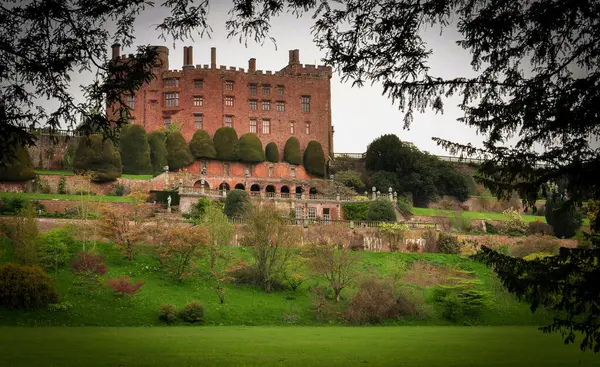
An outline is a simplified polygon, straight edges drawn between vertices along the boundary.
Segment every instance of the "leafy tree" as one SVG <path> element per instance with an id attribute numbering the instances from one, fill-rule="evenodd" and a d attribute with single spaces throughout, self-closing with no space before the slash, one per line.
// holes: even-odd
<path id="1" fill-rule="evenodd" d="M 394 206 L 392 202 L 387 199 L 378 199 L 369 204 L 369 209 L 367 215 L 367 220 L 374 221 L 396 221 L 396 216 Z"/>
<path id="2" fill-rule="evenodd" d="M 14 220 L 14 231 L 13 233 L 15 257 L 24 265 L 37 265 L 39 262 L 38 243 L 37 238 L 39 234 L 39 230 L 37 222 L 35 208 L 31 202 L 19 210 L 18 216 Z"/>
<path id="3" fill-rule="evenodd" d="M 570 238 L 574 236 L 581 226 L 583 222 L 583 215 L 580 209 L 576 207 L 563 198 L 556 194 L 555 194 L 546 200 L 546 213 L 545 211 L 546 222 L 552 226 L 555 236 L 562 238 Z"/>
<path id="4" fill-rule="evenodd" d="M 139 281 L 134 283 L 129 276 L 123 276 L 107 279 L 105 281 L 105 287 L 112 290 L 114 296 L 119 297 L 129 296 L 138 293 L 145 282 Z"/>
<path id="5" fill-rule="evenodd" d="M 372 171 L 384 171 L 395 172 L 401 161 L 402 152 L 404 145 L 396 135 L 392 134 L 386 134 L 374 140 L 368 145 L 366 153 L 366 168 Z M 408 162 L 404 164 L 411 166 L 413 162 Z"/>
<path id="6" fill-rule="evenodd" d="M 229 191 L 225 200 L 224 213 L 230 218 L 239 217 L 243 216 L 246 212 L 250 204 L 250 200 L 249 196 L 247 192 L 243 190 L 234 189 L 234 190 Z"/>
<path id="7" fill-rule="evenodd" d="M 79 174 L 89 171 L 92 175 L 92 180 L 100 182 L 109 181 L 113 181 L 120 177 L 122 172 L 121 156 L 115 149 L 111 140 L 104 140 L 102 135 L 94 134 L 80 140 L 76 150 L 73 167 L 75 173 Z"/>
<path id="8" fill-rule="evenodd" d="M 197 159 L 206 158 L 215 158 L 217 154 L 212 140 L 209 134 L 206 130 L 198 129 L 194 134 L 189 144 L 189 148 L 191 153 L 193 157 Z"/>
<path id="9" fill-rule="evenodd" d="M 115 243 L 117 248 L 127 257 L 127 260 L 132 261 L 135 255 L 138 243 L 142 240 L 145 233 L 143 226 L 145 222 L 136 217 L 132 218 L 131 214 L 118 209 L 112 208 L 109 206 L 102 207 L 102 217 L 100 221 L 100 231 L 105 238 Z"/>
<path id="10" fill-rule="evenodd" d="M 335 173 L 334 178 L 335 181 L 340 183 L 348 187 L 352 188 L 358 192 L 364 191 L 366 186 L 361 177 L 361 175 L 359 172 L 352 170 L 343 170 Z"/>
<path id="11" fill-rule="evenodd" d="M 104 263 L 104 256 L 90 252 L 81 252 L 76 255 L 76 258 L 71 261 L 71 269 L 77 280 L 74 285 L 81 287 L 88 288 L 90 293 L 100 285 L 101 277 L 108 271 L 107 267 Z"/>
<path id="12" fill-rule="evenodd" d="M 317 141 L 312 140 L 308 144 L 304 152 L 304 160 L 303 160 L 306 171 L 320 177 L 325 177 L 325 156 L 321 144 Z"/>
<path id="13" fill-rule="evenodd" d="M 178 132 L 172 132 L 167 135 L 166 141 L 167 155 L 169 170 L 177 170 L 185 167 L 192 163 L 194 160 L 190 152 L 188 145 L 185 140 L 182 134 Z"/>
<path id="14" fill-rule="evenodd" d="M 55 278 L 56 278 L 59 267 L 69 262 L 71 256 L 68 245 L 64 240 L 64 234 L 60 231 L 55 229 L 42 234 L 37 239 L 38 243 L 37 247 L 39 252 L 38 257 L 41 265 L 48 269 L 54 268 L 55 272 Z"/>
<path id="15" fill-rule="evenodd" d="M 198 201 L 198 202 L 193 205 L 190 211 L 189 215 L 193 220 L 198 221 L 202 219 L 208 210 L 211 205 L 210 201 L 205 197 L 201 197 Z"/>
<path id="16" fill-rule="evenodd" d="M 376 171 L 371 175 L 370 180 L 370 184 L 383 194 L 387 194 L 390 187 L 395 191 L 398 191 L 401 186 L 395 173 L 386 171 Z M 368 190 L 369 192 L 372 190 Z"/>
<path id="17" fill-rule="evenodd" d="M 145 129 L 140 125 L 134 123 L 123 128 L 121 133 L 119 145 L 121 158 L 123 167 L 123 173 L 130 174 L 148 174 L 152 173 L 152 168 L 150 156 L 150 150 Z"/>
<path id="18" fill-rule="evenodd" d="M 266 145 L 265 152 L 267 161 L 275 163 L 279 162 L 279 150 L 275 142 L 271 142 Z"/>
<path id="19" fill-rule="evenodd" d="M 150 158 L 152 166 L 153 174 L 155 176 L 160 174 L 164 172 L 164 167 L 168 165 L 167 156 L 166 140 L 164 132 L 155 130 L 149 133 L 147 137 L 150 150 Z"/>
<path id="20" fill-rule="evenodd" d="M 338 249 L 336 245 L 326 242 L 318 242 L 311 245 L 305 253 L 308 259 L 309 266 L 317 276 L 327 281 L 334 294 L 336 301 L 340 301 L 341 291 L 352 284 L 356 276 L 356 267 L 358 258 L 355 253 L 348 250 Z"/>
<path id="21" fill-rule="evenodd" d="M 252 133 L 247 133 L 242 135 L 239 139 L 237 147 L 237 155 L 242 162 L 257 163 L 262 162 L 266 159 L 261 142 L 257 135 Z"/>
<path id="22" fill-rule="evenodd" d="M 15 147 L 11 147 L 11 151 L 12 159 L 8 160 L 0 160 L 0 162 L 5 164 L 0 164 L 0 181 L 24 181 L 32 179 L 35 177 L 35 173 L 31 157 L 26 147 L 19 145 Z"/>
<path id="23" fill-rule="evenodd" d="M 229 161 L 237 161 L 239 157 L 237 153 L 238 141 L 238 137 L 237 133 L 234 128 L 228 127 L 220 127 L 215 133 L 213 139 L 214 145 L 216 152 L 216 157 L 219 159 Z"/>
<path id="24" fill-rule="evenodd" d="M 158 244 L 157 250 L 161 263 L 172 276 L 180 282 L 190 276 L 190 268 L 194 260 L 200 257 L 202 249 L 208 244 L 209 237 L 207 228 L 200 226 L 194 226 L 190 228 L 185 228 L 178 226 L 173 223 L 163 222 L 163 225 L 158 227 L 155 238 Z"/>
<path id="25" fill-rule="evenodd" d="M 300 146 L 298 139 L 294 137 L 290 137 L 286 142 L 284 149 L 284 155 L 283 160 L 288 163 L 298 165 L 302 164 L 302 156 Z"/>

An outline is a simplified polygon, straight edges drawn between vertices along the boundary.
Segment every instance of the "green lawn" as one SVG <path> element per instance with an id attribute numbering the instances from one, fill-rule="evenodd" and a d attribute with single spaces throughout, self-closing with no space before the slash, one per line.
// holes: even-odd
<path id="1" fill-rule="evenodd" d="M 57 175 L 68 176 L 75 175 L 74 172 L 70 171 L 66 171 L 46 170 L 36 170 L 36 173 L 42 175 Z M 136 179 L 145 180 L 151 180 L 153 177 L 153 175 L 138 175 L 126 174 L 122 174 L 122 178 Z"/>
<path id="2" fill-rule="evenodd" d="M 4 192 L 0 192 L 0 198 L 11 198 L 20 197 L 24 199 L 31 200 L 82 200 L 82 195 L 55 194 L 33 193 L 24 193 Z M 99 202 L 131 202 L 134 200 L 132 198 L 125 196 L 92 195 L 88 196 L 83 195 L 84 200 L 87 200 Z"/>
<path id="3" fill-rule="evenodd" d="M 563 345 L 560 335 L 544 335 L 533 327 L 261 327 L 171 327 L 149 328 L 104 328 L 94 327 L 74 328 L 64 327 L 46 328 L 2 327 L 0 331 L 0 365 L 5 366 L 162 366 L 423 366 L 430 367 L 487 366 L 510 367 L 531 366 L 599 366 L 600 356 L 587 352 L 582 354 L 577 345 Z"/>
<path id="4" fill-rule="evenodd" d="M 509 218 L 502 213 L 489 212 L 485 212 L 463 211 L 462 214 L 464 218 L 472 219 L 495 220 L 506 220 Z M 450 210 L 437 209 L 433 208 L 416 208 L 416 207 L 412 209 L 414 215 L 425 216 L 437 216 L 450 217 L 454 215 L 454 212 Z M 523 215 L 524 221 L 529 222 L 534 222 L 539 220 L 545 223 L 546 221 L 545 216 Z"/>

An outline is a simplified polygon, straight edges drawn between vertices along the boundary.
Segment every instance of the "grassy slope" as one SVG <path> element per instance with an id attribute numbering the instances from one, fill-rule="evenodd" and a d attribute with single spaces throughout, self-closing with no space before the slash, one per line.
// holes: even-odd
<path id="1" fill-rule="evenodd" d="M 46 170 L 36 170 L 36 173 L 40 175 L 57 175 L 68 176 L 75 175 L 74 172 L 70 171 L 66 171 Z M 126 174 L 122 174 L 122 178 L 138 179 L 145 180 L 149 180 L 153 178 L 153 175 L 140 175 Z"/>
<path id="2" fill-rule="evenodd" d="M 462 213 L 464 218 L 473 219 L 496 220 L 506 220 L 509 218 L 502 213 L 488 212 L 480 212 L 464 211 Z M 440 216 L 449 217 L 453 216 L 454 212 L 450 210 L 437 209 L 431 208 L 413 208 L 413 214 L 421 216 Z M 523 220 L 527 222 L 534 222 L 539 220 L 545 223 L 546 221 L 545 216 L 523 215 Z"/>
<path id="3" fill-rule="evenodd" d="M 59 270 L 57 281 L 61 301 L 73 303 L 73 308 L 66 312 L 44 310 L 34 311 L 16 311 L 0 309 L 0 325 L 32 325 L 55 326 L 59 325 L 132 326 L 160 325 L 157 317 L 160 304 L 175 304 L 178 308 L 195 299 L 201 300 L 205 308 L 207 325 L 286 325 L 291 323 L 299 325 L 317 325 L 322 324 L 314 319 L 309 289 L 316 282 L 312 279 L 304 283 L 296 292 L 284 291 L 267 294 L 260 290 L 246 285 L 232 285 L 228 287 L 226 305 L 220 305 L 214 291 L 206 281 L 206 265 L 199 263 L 199 277 L 187 279 L 181 285 L 165 275 L 154 256 L 140 254 L 134 263 L 129 263 L 109 244 L 100 244 L 99 249 L 105 256 L 109 268 L 108 277 L 128 275 L 134 279 L 146 282 L 140 293 L 129 299 L 117 299 L 106 290 L 101 290 L 92 296 L 78 293 L 71 286 L 74 279 L 68 269 Z M 505 291 L 489 269 L 483 265 L 455 255 L 361 252 L 360 257 L 360 275 L 374 274 L 385 276 L 397 274 L 415 260 L 427 261 L 436 265 L 459 268 L 473 273 L 482 283 L 481 288 L 492 292 L 492 299 L 482 318 L 473 323 L 483 325 L 540 325 L 550 321 L 550 314 L 541 310 L 532 315 L 527 304 L 519 302 Z M 450 325 L 428 301 L 429 290 L 413 286 L 414 291 L 425 296 L 425 317 L 389 321 L 388 325 Z M 237 248 L 237 257 L 249 259 L 249 252 Z M 342 291 L 343 298 L 353 294 L 352 288 Z M 9 251 L 3 260 L 11 259 L 9 246 L 5 243 L 3 247 Z"/>
<path id="4" fill-rule="evenodd" d="M 82 195 L 69 195 L 55 194 L 33 193 L 24 193 L 4 192 L 0 192 L 0 198 L 7 198 L 22 197 L 23 199 L 34 200 L 82 200 Z M 101 202 L 133 202 L 132 198 L 124 196 L 93 195 L 85 196 L 84 194 L 83 199 L 85 200 Z"/>
<path id="5" fill-rule="evenodd" d="M 6 366 L 34 366 L 43 361 L 44 366 L 206 366 L 269 366 L 273 365 L 292 366 L 426 366 L 430 367 L 463 366 L 597 366 L 600 361 L 599 355 L 580 352 L 576 345 L 562 345 L 559 335 L 545 335 L 531 327 L 373 327 L 369 328 L 331 327 L 191 327 L 145 328 L 9 328 L 1 327 L 0 332 L 0 364 Z"/>

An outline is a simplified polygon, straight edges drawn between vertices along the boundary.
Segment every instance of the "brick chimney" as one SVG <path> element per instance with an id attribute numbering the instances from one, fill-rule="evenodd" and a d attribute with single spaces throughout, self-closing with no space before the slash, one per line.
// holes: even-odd
<path id="1" fill-rule="evenodd" d="M 216 67 L 216 49 L 215 47 L 211 47 L 211 69 L 215 69 Z"/>
<path id="2" fill-rule="evenodd" d="M 188 48 L 187 62 L 189 63 L 187 65 L 193 66 L 193 48 L 194 47 L 190 46 Z"/>
<path id="3" fill-rule="evenodd" d="M 250 60 L 249 58 L 248 69 L 248 70 L 253 72 L 256 71 L 256 60 L 255 58 L 251 58 Z"/>
<path id="4" fill-rule="evenodd" d="M 293 50 L 289 50 L 289 65 L 299 64 L 299 50 L 297 49 Z"/>
<path id="5" fill-rule="evenodd" d="M 187 61 L 188 56 L 188 52 L 187 51 L 188 47 L 186 46 L 184 46 L 183 49 L 183 66 L 189 65 L 188 64 L 188 59 Z"/>
<path id="6" fill-rule="evenodd" d="M 112 59 L 115 59 L 120 58 L 120 44 L 116 43 L 112 45 Z"/>

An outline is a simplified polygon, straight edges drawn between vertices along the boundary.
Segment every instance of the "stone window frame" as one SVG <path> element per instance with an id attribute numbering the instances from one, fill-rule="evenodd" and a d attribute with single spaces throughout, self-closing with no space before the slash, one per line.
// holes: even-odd
<path id="1" fill-rule="evenodd" d="M 194 95 L 193 98 L 193 106 L 196 107 L 202 107 L 203 105 L 203 95 Z"/>
<path id="2" fill-rule="evenodd" d="M 196 130 L 203 129 L 203 114 L 201 113 L 196 113 L 192 116 L 194 116 L 194 126 Z"/>

